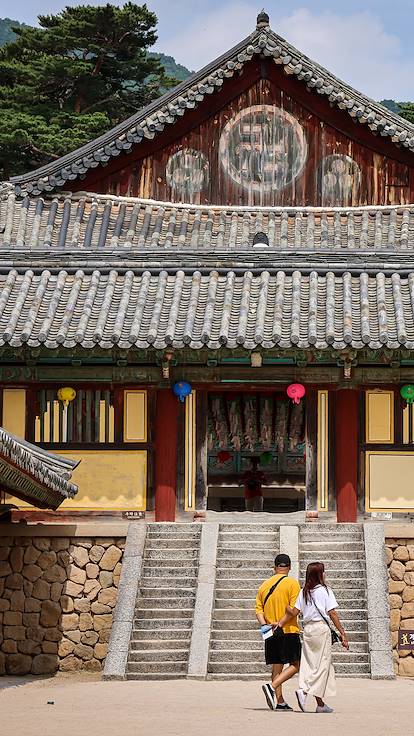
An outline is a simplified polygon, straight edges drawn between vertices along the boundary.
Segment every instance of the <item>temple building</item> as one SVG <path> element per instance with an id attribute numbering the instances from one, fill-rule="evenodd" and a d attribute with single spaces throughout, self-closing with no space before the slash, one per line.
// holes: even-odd
<path id="1" fill-rule="evenodd" d="M 264 476 L 264 511 L 277 512 L 307 511 L 307 516 L 352 521 L 373 514 L 408 514 L 414 511 L 414 285 L 414 126 L 349 86 L 286 42 L 270 28 L 268 15 L 262 12 L 252 33 L 239 44 L 109 132 L 72 153 L 2 185 L 0 195 L 0 375 L 2 426 L 14 435 L 74 461 L 70 468 L 79 493 L 61 503 L 56 515 L 142 513 L 161 521 L 211 511 L 244 511 L 244 479 L 254 456 Z M 38 513 L 15 487 L 16 518 Z"/>

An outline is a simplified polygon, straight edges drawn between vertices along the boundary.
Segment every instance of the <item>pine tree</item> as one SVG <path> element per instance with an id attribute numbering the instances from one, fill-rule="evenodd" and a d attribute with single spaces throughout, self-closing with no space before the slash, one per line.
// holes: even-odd
<path id="1" fill-rule="evenodd" d="M 147 51 L 156 41 L 156 15 L 148 10 L 146 5 L 140 6 L 128 1 L 122 8 L 108 4 L 100 7 L 86 6 L 67 7 L 57 15 L 39 16 L 40 28 L 23 27 L 15 28 L 16 40 L 0 49 L 0 177 L 5 178 L 44 164 L 93 139 L 132 114 L 161 94 L 167 88 L 176 84 L 176 80 L 167 76 L 158 59 L 148 55 Z"/>

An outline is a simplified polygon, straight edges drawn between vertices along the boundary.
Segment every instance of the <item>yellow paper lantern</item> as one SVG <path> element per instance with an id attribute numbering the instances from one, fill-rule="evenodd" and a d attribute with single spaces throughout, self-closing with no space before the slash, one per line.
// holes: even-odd
<path id="1" fill-rule="evenodd" d="M 66 407 L 70 402 L 74 400 L 76 396 L 76 390 L 71 387 L 61 387 L 57 392 L 57 396 L 60 402 L 61 400 Z"/>

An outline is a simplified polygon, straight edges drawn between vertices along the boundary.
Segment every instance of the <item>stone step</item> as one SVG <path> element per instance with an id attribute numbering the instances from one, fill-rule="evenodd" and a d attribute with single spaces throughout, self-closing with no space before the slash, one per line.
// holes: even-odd
<path id="1" fill-rule="evenodd" d="M 186 636 L 185 638 L 177 639 L 173 639 L 165 637 L 164 639 L 159 638 L 149 640 L 143 639 L 131 639 L 130 648 L 130 653 L 147 650 L 149 651 L 170 650 L 179 650 L 186 651 L 188 656 L 190 637 Z"/>
<path id="2" fill-rule="evenodd" d="M 169 652 L 168 647 L 162 648 L 158 647 L 158 649 L 148 650 L 149 649 L 137 650 L 139 649 L 130 650 L 128 658 L 128 663 L 137 662 L 150 662 L 157 661 L 181 663 L 182 662 L 188 662 L 189 653 L 188 649 L 176 649 L 172 648 Z"/>
<path id="3" fill-rule="evenodd" d="M 209 672 L 206 679 L 210 681 L 227 681 L 238 680 L 247 681 L 268 680 L 269 678 L 270 669 L 262 672 L 245 674 L 246 673 L 239 673 L 233 674 L 221 673 L 217 674 Z M 336 676 L 341 679 L 352 678 L 356 675 L 352 673 L 338 673 L 336 670 Z M 370 672 L 365 673 L 360 673 L 357 675 L 359 679 L 365 678 L 366 679 L 370 677 Z"/>
<path id="4" fill-rule="evenodd" d="M 138 608 L 135 610 L 143 610 L 147 611 L 153 608 L 156 610 L 164 610 L 175 609 L 177 610 L 194 609 L 195 597 L 185 597 L 173 596 L 169 597 L 165 596 L 161 597 L 157 596 L 151 597 L 146 597 L 144 598 L 140 596 L 137 604 Z M 147 608 L 143 608 L 143 605 L 147 605 Z M 173 594 L 176 591 L 172 590 Z"/>
<path id="5" fill-rule="evenodd" d="M 182 629 L 190 630 L 192 625 L 192 619 L 188 618 L 171 618 L 159 617 L 161 618 L 134 619 L 131 637 L 132 639 L 136 636 L 135 632 L 138 632 L 137 636 L 139 636 L 142 630 L 153 630 L 155 638 L 157 629 L 167 630 Z"/>
<path id="6" fill-rule="evenodd" d="M 186 598 L 191 599 L 195 599 L 195 587 L 185 587 L 182 583 L 177 585 L 172 585 L 170 580 L 170 586 L 163 588 L 162 595 L 164 599 L 169 600 L 178 597 L 182 599 Z M 159 589 L 156 583 L 152 587 L 146 586 L 140 588 L 140 596 L 145 599 L 153 600 L 155 598 L 159 597 Z"/>
<path id="7" fill-rule="evenodd" d="M 215 591 L 215 597 L 216 601 L 227 600 L 232 600 L 239 597 L 245 600 L 255 600 L 258 588 L 258 584 L 253 587 L 244 587 L 242 584 L 238 587 L 234 587 L 234 580 L 233 583 L 233 587 L 217 587 Z M 365 585 L 361 584 L 359 588 L 354 587 L 344 588 L 337 586 L 335 588 L 335 595 L 338 601 L 341 601 L 357 599 L 361 601 L 366 601 Z"/>
<path id="8" fill-rule="evenodd" d="M 145 549 L 147 551 L 151 549 L 167 549 L 171 548 L 178 549 L 190 549 L 195 550 L 199 548 L 199 540 L 191 538 L 180 538 L 176 537 L 173 539 L 169 537 L 151 537 L 147 540 Z"/>
<path id="9" fill-rule="evenodd" d="M 177 548 L 173 548 L 159 549 L 156 547 L 154 548 L 145 549 L 144 560 L 144 566 L 148 560 L 156 560 L 169 562 L 173 560 L 186 562 L 198 559 L 199 552 L 198 548 L 183 549 Z"/>
<path id="10" fill-rule="evenodd" d="M 236 620 L 243 621 L 251 619 L 253 615 L 252 609 L 236 608 L 215 608 L 213 616 L 215 621 L 226 620 Z M 339 609 L 339 613 L 342 618 L 347 620 L 362 619 L 366 618 L 367 614 L 366 609 L 356 609 L 345 608 Z"/>
<path id="11" fill-rule="evenodd" d="M 196 579 L 198 571 L 196 565 L 194 564 L 184 566 L 173 566 L 170 564 L 169 566 L 159 565 L 152 565 L 150 566 L 146 565 L 143 569 L 141 580 L 157 578 L 161 580 L 168 580 L 173 581 L 177 578 L 180 578 L 188 580 L 192 570 L 194 570 L 193 579 Z"/>
<path id="12" fill-rule="evenodd" d="M 264 567 L 251 568 L 246 566 L 236 566 L 233 561 L 232 565 L 217 568 L 216 577 L 216 582 L 220 584 L 222 580 L 233 581 L 237 580 L 237 584 L 242 583 L 246 580 L 252 581 L 253 580 L 257 581 L 257 587 L 266 579 L 272 576 L 272 569 Z"/>
<path id="13" fill-rule="evenodd" d="M 326 571 L 327 580 L 331 586 L 333 579 L 342 580 L 350 580 L 355 578 L 358 580 L 365 580 L 366 573 L 365 568 L 363 569 L 359 567 L 358 568 L 353 566 L 348 569 L 345 565 L 340 567 L 329 567 Z M 306 565 L 304 566 L 301 565 L 300 569 L 300 573 L 299 577 L 304 579 L 306 571 Z"/>
<path id="14" fill-rule="evenodd" d="M 247 557 L 242 559 L 237 559 L 227 556 L 221 556 L 217 561 L 217 566 L 220 571 L 228 569 L 241 570 L 245 573 L 251 571 L 255 571 L 255 574 L 264 573 L 269 577 L 270 577 L 273 571 L 271 556 L 268 560 L 266 565 L 266 560 L 256 559 L 251 554 Z"/>
<path id="15" fill-rule="evenodd" d="M 254 663 L 256 667 L 258 663 L 263 662 L 264 653 L 257 650 L 241 649 L 226 649 L 214 650 L 210 651 L 209 663 L 229 663 L 233 662 Z M 333 654 L 333 658 L 334 664 L 347 663 L 364 663 L 369 664 L 369 654 L 365 652 L 358 652 L 354 652 L 338 653 Z"/>
<path id="16" fill-rule="evenodd" d="M 238 637 L 233 639 L 229 638 L 217 639 L 213 637 L 210 645 L 211 651 L 236 650 L 246 650 L 264 653 L 264 643 L 258 635 L 255 639 L 247 639 Z M 363 653 L 368 653 L 368 644 L 366 640 L 357 641 L 352 639 L 350 635 L 351 649 L 352 652 Z"/>
<path id="17" fill-rule="evenodd" d="M 257 620 L 256 622 L 253 617 L 239 618 L 223 618 L 221 617 L 217 618 L 214 614 L 212 625 L 214 631 L 220 630 L 223 631 L 228 630 L 251 631 L 255 631 L 259 637 Z M 367 632 L 367 623 L 366 612 L 365 617 L 349 619 L 341 616 L 342 623 L 348 634 L 350 631 Z"/>
<path id="18" fill-rule="evenodd" d="M 351 551 L 355 550 L 360 551 L 365 551 L 364 544 L 362 541 L 327 540 L 320 540 L 318 541 L 311 539 L 304 541 L 302 540 L 299 546 L 301 552 L 302 550 L 331 551 Z"/>
<path id="19" fill-rule="evenodd" d="M 170 626 L 163 628 L 154 630 L 153 628 L 145 629 L 133 629 L 131 637 L 131 647 L 134 642 L 146 642 L 149 644 L 158 644 L 159 641 L 163 640 L 174 641 L 179 640 L 183 642 L 190 642 L 191 634 L 188 627 L 184 628 L 174 628 Z"/>
<path id="20" fill-rule="evenodd" d="M 254 611 L 255 607 L 255 597 L 245 598 L 230 598 L 232 597 L 218 598 L 216 595 L 215 604 L 215 610 L 219 610 L 229 608 L 236 608 L 246 610 Z M 366 599 L 356 598 L 343 598 L 339 595 L 336 595 L 339 606 L 339 610 L 350 609 L 361 609 L 366 610 Z"/>
<path id="21" fill-rule="evenodd" d="M 301 561 L 310 561 L 315 560 L 315 556 L 317 557 L 317 561 L 324 562 L 325 564 L 331 561 L 340 560 L 365 560 L 365 554 L 364 550 L 322 550 L 319 548 L 315 553 L 307 548 L 300 550 L 299 557 Z"/>
<path id="22" fill-rule="evenodd" d="M 229 662 L 209 662 L 208 667 L 208 672 L 212 674 L 233 674 L 235 680 L 240 673 L 249 674 L 262 672 L 264 678 L 268 677 L 269 671 L 263 661 L 251 662 L 242 662 L 233 661 Z M 335 667 L 335 671 L 339 673 L 351 673 L 357 676 L 361 673 L 365 673 L 369 674 L 370 670 L 369 664 L 364 662 L 356 662 L 354 663 L 338 663 Z"/>
<path id="23" fill-rule="evenodd" d="M 160 607 L 158 608 L 141 609 L 137 608 L 135 610 L 135 620 L 143 621 L 142 620 L 165 618 L 165 619 L 174 618 L 192 619 L 194 612 L 194 608 L 187 608 L 185 609 L 181 607 L 173 608 Z"/>
<path id="24" fill-rule="evenodd" d="M 249 644 L 256 642 L 263 646 L 262 640 L 256 624 L 256 626 L 248 630 L 240 628 L 232 628 L 228 627 L 224 628 L 214 628 L 211 633 L 211 641 L 217 643 L 234 641 L 238 643 L 240 642 L 244 643 L 249 641 Z M 368 640 L 367 630 L 353 630 L 347 629 L 348 640 L 354 644 L 357 642 L 365 645 L 366 647 Z"/>
<path id="25" fill-rule="evenodd" d="M 127 668 L 128 673 L 154 674 L 158 673 L 169 673 L 173 674 L 178 673 L 187 673 L 187 661 L 177 662 L 173 662 L 166 660 L 168 661 L 142 662 L 128 661 Z"/>
<path id="26" fill-rule="evenodd" d="M 186 678 L 187 674 L 187 670 L 181 672 L 169 672 L 149 673 L 127 672 L 125 676 L 127 681 L 136 681 L 151 680 L 155 681 L 160 680 L 171 680 L 182 679 Z"/>
<path id="27" fill-rule="evenodd" d="M 317 532 L 332 533 L 355 532 L 363 533 L 363 523 L 343 523 L 311 522 L 304 525 L 300 525 L 300 533 L 313 533 Z"/>
<path id="28" fill-rule="evenodd" d="M 177 532 L 184 531 L 190 532 L 196 530 L 201 531 L 202 524 L 199 522 L 189 522 L 191 523 L 183 522 L 149 522 L 148 525 L 148 530 L 153 531 L 155 530 L 160 532 L 169 530 Z"/>
<path id="29" fill-rule="evenodd" d="M 236 523 L 220 523 L 219 528 L 219 533 L 236 532 L 241 532 L 245 533 L 252 532 L 272 532 L 276 535 L 279 534 L 280 525 L 276 525 L 271 523 Z"/>
<path id="30" fill-rule="evenodd" d="M 220 532 L 219 539 L 219 544 L 234 542 L 240 543 L 241 542 L 248 542 L 248 541 L 265 543 L 274 546 L 279 546 L 279 535 L 276 535 L 272 532 L 253 532 L 249 531 L 241 532 L 233 532 Z"/>

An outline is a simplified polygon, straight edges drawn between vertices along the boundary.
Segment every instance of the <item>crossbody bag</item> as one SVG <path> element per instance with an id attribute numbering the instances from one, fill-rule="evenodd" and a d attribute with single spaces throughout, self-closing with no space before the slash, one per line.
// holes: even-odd
<path id="1" fill-rule="evenodd" d="M 266 603 L 270 597 L 274 592 L 278 586 L 282 581 L 288 577 L 289 576 L 285 575 L 280 578 L 269 590 L 265 597 L 263 604 L 263 612 L 265 607 Z M 279 636 L 284 634 L 283 630 L 279 626 L 274 633 L 273 631 L 273 635 L 276 635 L 275 634 Z"/>
<path id="2" fill-rule="evenodd" d="M 341 641 L 340 637 L 337 633 L 331 626 L 328 620 L 321 611 L 317 605 L 311 593 L 310 595 L 311 599 L 313 603 L 313 604 L 321 617 L 325 622 L 330 630 L 331 634 L 331 641 L 332 645 L 333 645 Z"/>

